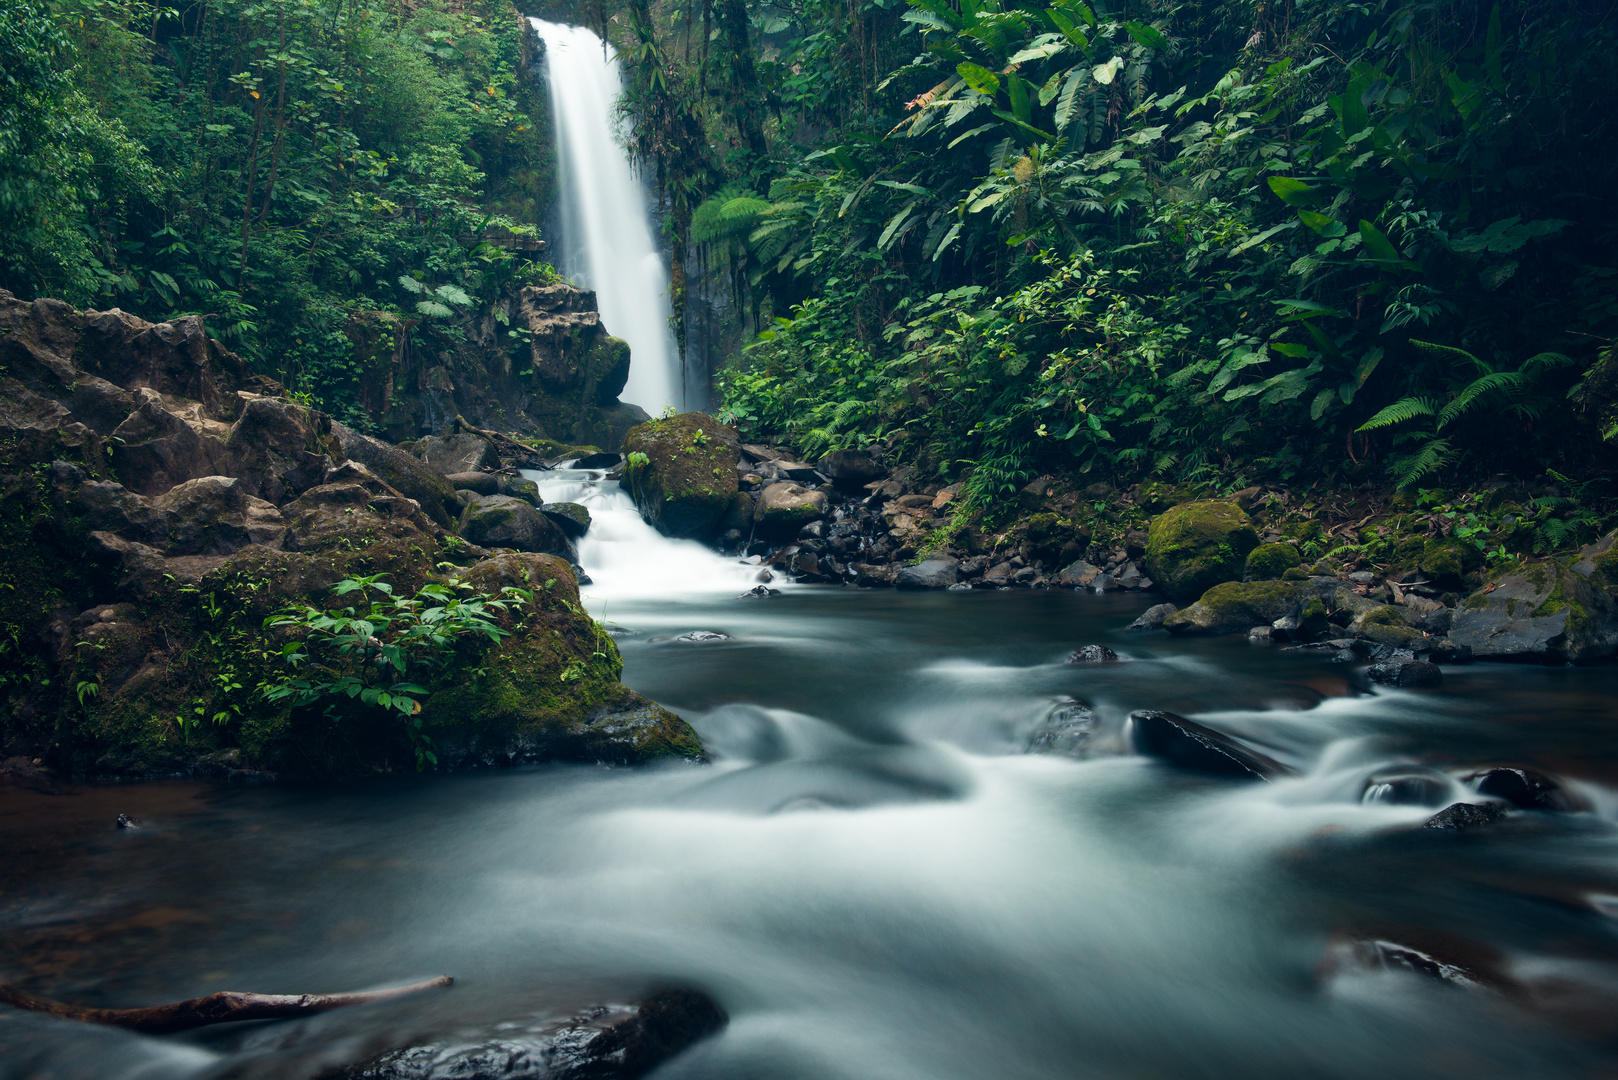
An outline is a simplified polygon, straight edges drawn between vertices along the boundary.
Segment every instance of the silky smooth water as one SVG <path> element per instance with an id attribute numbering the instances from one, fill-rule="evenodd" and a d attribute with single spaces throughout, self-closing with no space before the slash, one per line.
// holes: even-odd
<path id="1" fill-rule="evenodd" d="M 766 600 L 736 598 L 757 570 L 635 527 L 625 496 L 597 473 L 545 474 L 546 498 L 571 494 L 597 515 L 581 559 L 596 581 L 585 602 L 619 629 L 627 682 L 692 720 L 715 761 L 630 770 L 568 765 L 313 789 L 185 784 L 76 789 L 53 796 L 0 788 L 0 837 L 11 868 L 0 894 L 0 976 L 61 999 L 112 1006 L 161 1002 L 226 988 L 279 992 L 347 990 L 453 973 L 459 984 L 444 994 L 292 1022 L 228 1027 L 163 1040 L 0 1011 L 0 1077 L 303 1077 L 411 1039 L 454 1038 L 671 983 L 705 988 L 730 1012 L 729 1028 L 663 1068 L 658 1077 L 946 1080 L 992 1077 L 1610 1077 L 1618 1048 L 1618 835 L 1611 786 L 1618 769 L 1612 671 L 1478 665 L 1448 669 L 1440 690 L 1359 692 L 1343 665 L 1236 640 L 1190 641 L 1120 629 L 1155 597 L 1051 591 L 910 593 L 799 586 Z M 1567 774 L 1591 809 L 1577 814 L 1525 813 L 1487 830 L 1462 835 L 1415 828 L 1432 809 L 1363 803 L 1365 779 L 1394 765 L 1420 764 L 1446 776 L 1501 761 Z M 1242 738 L 1301 770 L 1297 779 L 1249 785 L 1186 775 L 1126 752 L 1129 710 L 1171 708 Z M 1343 934 L 1433 943 L 1486 959 L 1516 981 L 1506 990 L 1463 991 L 1399 971 L 1331 973 L 1323 958 Z M 1074 698 L 1092 703 L 1101 721 L 1094 758 L 1083 762 L 1024 753 L 1049 710 Z M 1073 647 L 1108 643 L 1123 662 L 1082 668 L 1063 663 Z M 711 645 L 678 641 L 690 629 L 731 635 Z M 147 820 L 138 833 L 112 829 L 120 810 Z"/>
<path id="2" fill-rule="evenodd" d="M 650 194 L 616 136 L 615 110 L 623 84 L 614 52 L 590 29 L 529 19 L 545 44 L 547 74 L 556 133 L 560 186 L 558 233 L 550 248 L 560 270 L 585 287 L 595 290 L 602 321 L 608 332 L 627 341 L 631 349 L 630 374 L 621 398 L 656 415 L 665 407 L 683 408 L 685 399 L 678 348 L 672 331 L 669 277 L 649 213 Z"/>

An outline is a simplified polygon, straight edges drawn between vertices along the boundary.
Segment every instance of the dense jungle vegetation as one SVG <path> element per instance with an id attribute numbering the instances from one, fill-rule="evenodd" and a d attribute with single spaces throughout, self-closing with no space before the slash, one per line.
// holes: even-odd
<path id="1" fill-rule="evenodd" d="M 441 350 L 457 339 L 457 317 L 516 277 L 547 272 L 484 238 L 532 233 L 554 189 L 548 105 L 523 70 L 523 21 L 507 0 L 417 6 L 362 0 L 220 0 L 171 6 L 127 0 L 15 0 L 0 13 L 0 285 L 21 296 L 56 296 L 82 307 L 118 306 L 152 320 L 202 313 L 212 334 L 290 387 L 315 395 L 331 412 L 363 424 L 353 400 L 363 354 L 348 336 L 355 319 L 377 309 L 405 315 L 415 347 Z"/>
<path id="2" fill-rule="evenodd" d="M 532 12 L 597 25 L 626 58 L 625 136 L 659 183 L 679 300 L 691 269 L 726 282 L 762 334 L 719 375 L 722 416 L 756 436 L 790 440 L 802 454 L 882 442 L 941 479 L 964 478 L 977 507 L 1049 470 L 1115 481 L 1368 484 L 1415 490 L 1475 486 L 1500 475 L 1552 484 L 1563 499 L 1603 497 L 1618 425 L 1615 99 L 1618 22 L 1612 3 L 1233 0 L 1217 3 L 948 0 L 631 0 L 622 7 L 592 0 Z M 458 321 L 510 280 L 548 272 L 481 241 L 488 230 L 531 230 L 554 191 L 547 105 L 522 73 L 522 20 L 505 0 L 416 4 L 375 0 L 218 0 L 172 8 L 115 0 L 20 0 L 0 15 L 0 283 L 16 292 L 127 308 L 152 319 L 189 311 L 259 366 L 348 417 L 360 360 L 346 333 L 367 310 L 400 312 L 423 348 L 453 341 Z"/>
<path id="3" fill-rule="evenodd" d="M 965 472 L 980 505 L 1047 469 L 1118 481 L 1357 483 L 1432 488 L 1505 474 L 1560 483 L 1563 495 L 1611 470 L 1613 337 L 1618 330 L 1613 100 L 1618 26 L 1611 3 L 1213 2 L 1209 3 L 964 0 L 698 4 L 674 1 L 621 12 L 637 146 L 660 170 L 675 241 L 725 273 L 768 330 L 722 378 L 724 415 L 759 433 L 791 438 L 804 453 L 883 440 L 946 478 Z"/>

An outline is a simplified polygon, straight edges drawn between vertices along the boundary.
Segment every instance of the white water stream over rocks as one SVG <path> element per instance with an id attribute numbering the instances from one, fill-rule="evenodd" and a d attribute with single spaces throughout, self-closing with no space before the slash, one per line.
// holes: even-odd
<path id="1" fill-rule="evenodd" d="M 584 287 L 594 289 L 604 325 L 610 333 L 630 343 L 632 368 L 621 400 L 638 405 L 654 416 L 667 406 L 683 409 L 685 396 L 678 350 L 670 324 L 669 278 L 649 213 L 649 194 L 615 135 L 614 108 L 621 91 L 620 70 L 612 50 L 590 29 L 530 19 L 545 46 L 551 102 L 555 121 L 560 174 L 559 234 L 551 249 L 559 269 Z"/>

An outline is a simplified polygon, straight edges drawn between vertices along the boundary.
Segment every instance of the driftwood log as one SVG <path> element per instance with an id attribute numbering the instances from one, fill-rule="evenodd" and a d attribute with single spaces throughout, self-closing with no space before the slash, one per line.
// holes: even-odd
<path id="1" fill-rule="evenodd" d="M 376 991 L 328 995 L 278 995 L 223 991 L 176 1003 L 144 1008 L 118 1009 L 87 1008 L 43 998 L 9 986 L 0 985 L 0 1004 L 63 1018 L 122 1027 L 150 1034 L 167 1034 L 218 1023 L 299 1017 L 344 1007 L 390 1000 L 454 984 L 452 976 L 440 976 L 420 982 Z"/>

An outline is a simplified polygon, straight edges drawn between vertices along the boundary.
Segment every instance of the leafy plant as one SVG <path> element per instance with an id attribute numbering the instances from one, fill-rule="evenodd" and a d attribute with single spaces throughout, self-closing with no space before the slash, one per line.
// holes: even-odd
<path id="1" fill-rule="evenodd" d="M 1408 396 L 1388 405 L 1356 429 L 1361 432 L 1386 428 L 1420 418 L 1432 419 L 1431 431 L 1423 433 L 1404 433 L 1402 440 L 1412 451 L 1392 458 L 1388 469 L 1400 488 L 1409 487 L 1457 460 L 1461 452 L 1440 434 L 1445 428 L 1491 402 L 1532 419 L 1539 414 L 1533 403 L 1517 399 L 1546 371 L 1574 363 L 1567 355 L 1547 351 L 1528 358 L 1516 371 L 1497 371 L 1466 350 L 1412 339 L 1411 344 L 1428 353 L 1456 362 L 1464 362 L 1459 369 L 1463 375 L 1477 373 L 1477 377 L 1462 383 L 1446 401 L 1431 397 Z"/>
<path id="2" fill-rule="evenodd" d="M 510 634 L 494 620 L 497 615 L 532 600 L 532 591 L 509 586 L 496 595 L 477 593 L 456 578 L 423 586 L 412 597 L 398 597 L 382 574 L 341 580 L 333 589 L 334 596 L 354 596 L 355 604 L 339 608 L 294 607 L 266 620 L 266 628 L 296 635 L 281 649 L 281 658 L 292 670 L 279 679 L 262 684 L 260 691 L 267 700 L 305 706 L 331 699 L 347 698 L 399 714 L 415 750 L 418 770 L 438 761 L 431 739 L 421 731 L 421 698 L 428 688 L 405 678 L 413 671 L 445 669 L 454 663 L 458 647 L 478 638 L 495 643 Z"/>

